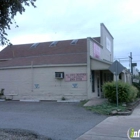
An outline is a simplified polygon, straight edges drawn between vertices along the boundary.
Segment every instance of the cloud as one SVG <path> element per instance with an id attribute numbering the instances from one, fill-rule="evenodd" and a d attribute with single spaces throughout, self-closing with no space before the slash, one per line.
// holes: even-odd
<path id="1" fill-rule="evenodd" d="M 109 30 L 112 35 L 113 35 L 114 39 L 114 50 L 115 56 L 128 56 L 130 51 L 135 55 L 139 54 L 140 42 L 139 44 L 140 28 L 140 7 L 139 9 L 140 1 L 138 0 L 113 0 L 115 1 L 109 0 L 68 0 L 53 0 L 49 1 L 43 0 L 37 0 L 36 3 L 37 8 L 29 7 L 26 8 L 26 12 L 22 14 L 24 15 L 17 14 L 16 20 L 19 27 L 15 29 L 15 26 L 12 26 L 12 30 L 8 31 L 9 39 L 15 44 L 33 42 L 38 42 L 54 40 L 60 40 L 80 38 L 93 37 L 100 36 L 100 23 L 103 22 Z"/>

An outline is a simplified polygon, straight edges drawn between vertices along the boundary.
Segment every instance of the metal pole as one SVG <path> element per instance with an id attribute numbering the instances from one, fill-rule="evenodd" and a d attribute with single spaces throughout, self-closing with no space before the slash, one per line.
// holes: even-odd
<path id="1" fill-rule="evenodd" d="M 118 108 L 118 84 L 117 81 L 118 83 L 117 77 L 117 73 L 116 76 L 116 94 L 117 106 Z"/>
<path id="2" fill-rule="evenodd" d="M 117 108 L 118 106 L 118 85 L 117 81 L 119 80 L 117 78 L 118 74 L 117 76 L 118 71 L 118 67 L 116 62 L 116 96 Z"/>

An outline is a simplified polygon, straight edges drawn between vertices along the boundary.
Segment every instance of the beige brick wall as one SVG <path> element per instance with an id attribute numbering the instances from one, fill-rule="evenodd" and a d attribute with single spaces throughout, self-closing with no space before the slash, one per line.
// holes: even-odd
<path id="1" fill-rule="evenodd" d="M 55 72 L 64 72 L 65 74 L 78 73 L 86 73 L 86 66 L 82 66 L 74 67 L 70 66 L 72 67 L 52 67 L 40 68 L 36 68 L 30 69 L 32 68 L 24 69 L 14 69 L 4 70 L 0 70 L 0 88 L 4 88 L 5 90 L 5 94 L 17 94 L 17 96 L 13 96 L 15 100 L 23 99 L 52 100 L 60 100 L 63 96 L 67 99 L 87 99 L 87 81 L 86 81 L 66 82 L 65 79 L 60 80 L 55 78 Z M 71 85 L 75 83 L 79 85 L 78 86 L 77 88 L 73 88 Z M 35 88 L 35 84 L 36 84 L 40 85 L 38 87 L 40 88 Z"/>

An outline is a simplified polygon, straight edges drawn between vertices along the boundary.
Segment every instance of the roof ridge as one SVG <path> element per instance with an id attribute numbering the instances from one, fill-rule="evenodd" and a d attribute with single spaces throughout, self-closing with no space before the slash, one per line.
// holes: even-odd
<path id="1" fill-rule="evenodd" d="M 86 38 L 77 38 L 75 39 L 68 39 L 64 40 L 66 39 L 62 40 L 53 40 L 49 41 L 37 42 L 28 43 L 22 44 L 14 44 L 10 47 L 14 46 L 25 45 L 31 45 L 35 43 L 47 43 L 51 42 L 49 43 L 56 41 L 60 42 L 60 41 L 64 42 L 62 41 L 70 41 L 75 40 L 79 40 L 88 39 Z"/>

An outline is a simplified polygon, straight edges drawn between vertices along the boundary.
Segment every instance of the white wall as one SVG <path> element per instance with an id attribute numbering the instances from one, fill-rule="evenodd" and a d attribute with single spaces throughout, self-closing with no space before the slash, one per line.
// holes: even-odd
<path id="1" fill-rule="evenodd" d="M 101 44 L 103 47 L 103 54 L 102 52 L 103 56 L 103 60 L 104 58 L 105 60 L 113 62 L 114 54 L 114 47 L 113 40 L 114 40 L 112 36 L 108 30 L 103 23 L 102 25 L 101 23 Z"/>
<path id="2" fill-rule="evenodd" d="M 5 94 L 12 94 L 10 93 L 18 94 L 18 96 L 14 96 L 15 101 L 16 100 L 21 99 L 30 99 L 49 100 L 58 100 L 64 97 L 68 99 L 87 99 L 87 86 L 86 81 L 68 82 L 65 81 L 65 79 L 60 80 L 55 78 L 55 72 L 64 72 L 65 74 L 78 73 L 86 73 L 86 66 L 80 66 L 78 67 L 56 67 L 40 68 L 18 69 L 0 70 L 0 87 L 5 89 Z M 73 88 L 72 84 L 74 84 L 75 83 L 79 84 L 77 88 Z M 35 84 L 37 84 L 40 86 L 36 86 L 39 88 L 35 88 Z"/>

